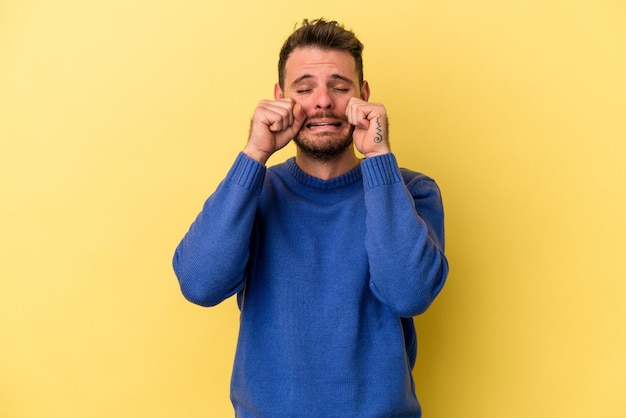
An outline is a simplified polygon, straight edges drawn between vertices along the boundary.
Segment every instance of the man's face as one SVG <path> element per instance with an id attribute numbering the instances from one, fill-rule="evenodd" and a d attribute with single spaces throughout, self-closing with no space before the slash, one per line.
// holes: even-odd
<path id="1" fill-rule="evenodd" d="M 369 89 L 365 81 L 362 89 L 359 83 L 354 59 L 348 52 L 335 50 L 326 50 L 313 47 L 296 48 L 290 55 L 285 65 L 284 91 L 278 84 L 275 89 L 275 99 L 291 98 L 301 105 L 307 116 L 306 120 L 294 141 L 305 154 L 321 160 L 330 160 L 341 155 L 352 143 L 352 126 L 348 123 L 345 111 L 349 100 L 354 96 L 365 100 L 369 99 Z"/>

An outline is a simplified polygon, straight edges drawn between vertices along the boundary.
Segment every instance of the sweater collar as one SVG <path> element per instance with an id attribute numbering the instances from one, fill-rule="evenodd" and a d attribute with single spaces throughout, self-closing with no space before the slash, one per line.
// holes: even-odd
<path id="1" fill-rule="evenodd" d="M 308 174 L 301 170 L 295 162 L 295 157 L 292 157 L 285 162 L 287 168 L 289 172 L 298 182 L 307 187 L 320 190 L 335 190 L 362 180 L 362 174 L 360 164 L 348 172 L 338 177 L 327 180 L 323 180 Z"/>

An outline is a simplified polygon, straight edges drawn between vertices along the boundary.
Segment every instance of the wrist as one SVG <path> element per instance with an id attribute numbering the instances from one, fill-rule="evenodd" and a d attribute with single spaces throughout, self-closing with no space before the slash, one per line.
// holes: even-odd
<path id="1" fill-rule="evenodd" d="M 243 150 L 242 152 L 248 157 L 264 165 L 265 165 L 271 154 L 267 152 L 253 148 L 253 147 L 246 146 Z"/>
<path id="2" fill-rule="evenodd" d="M 370 151 L 370 152 L 364 154 L 365 158 L 371 158 L 382 155 L 389 154 L 391 151 L 389 147 L 384 147 L 374 151 Z"/>

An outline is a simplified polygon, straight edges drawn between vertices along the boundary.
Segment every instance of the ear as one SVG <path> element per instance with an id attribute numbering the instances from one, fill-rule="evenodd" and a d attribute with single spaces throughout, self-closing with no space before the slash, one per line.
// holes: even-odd
<path id="1" fill-rule="evenodd" d="M 284 94 L 282 89 L 279 84 L 280 83 L 276 83 L 274 87 L 274 96 L 275 100 L 280 100 L 284 98 Z"/>
<path id="2" fill-rule="evenodd" d="M 370 96 L 370 90 L 369 85 L 367 81 L 363 81 L 361 88 L 361 99 L 367 102 Z"/>

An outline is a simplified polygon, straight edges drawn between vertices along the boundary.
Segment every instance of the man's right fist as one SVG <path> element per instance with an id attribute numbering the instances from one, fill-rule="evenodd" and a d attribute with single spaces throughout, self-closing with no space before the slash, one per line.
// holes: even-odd
<path id="1" fill-rule="evenodd" d="M 298 133 L 303 124 L 306 119 L 306 115 L 301 105 L 290 98 L 286 98 L 275 101 L 267 100 L 260 101 L 254 112 L 251 124 L 248 142 L 243 151 L 247 156 L 254 159 L 263 164 L 265 164 L 271 155 L 275 152 L 286 146 Z"/>

